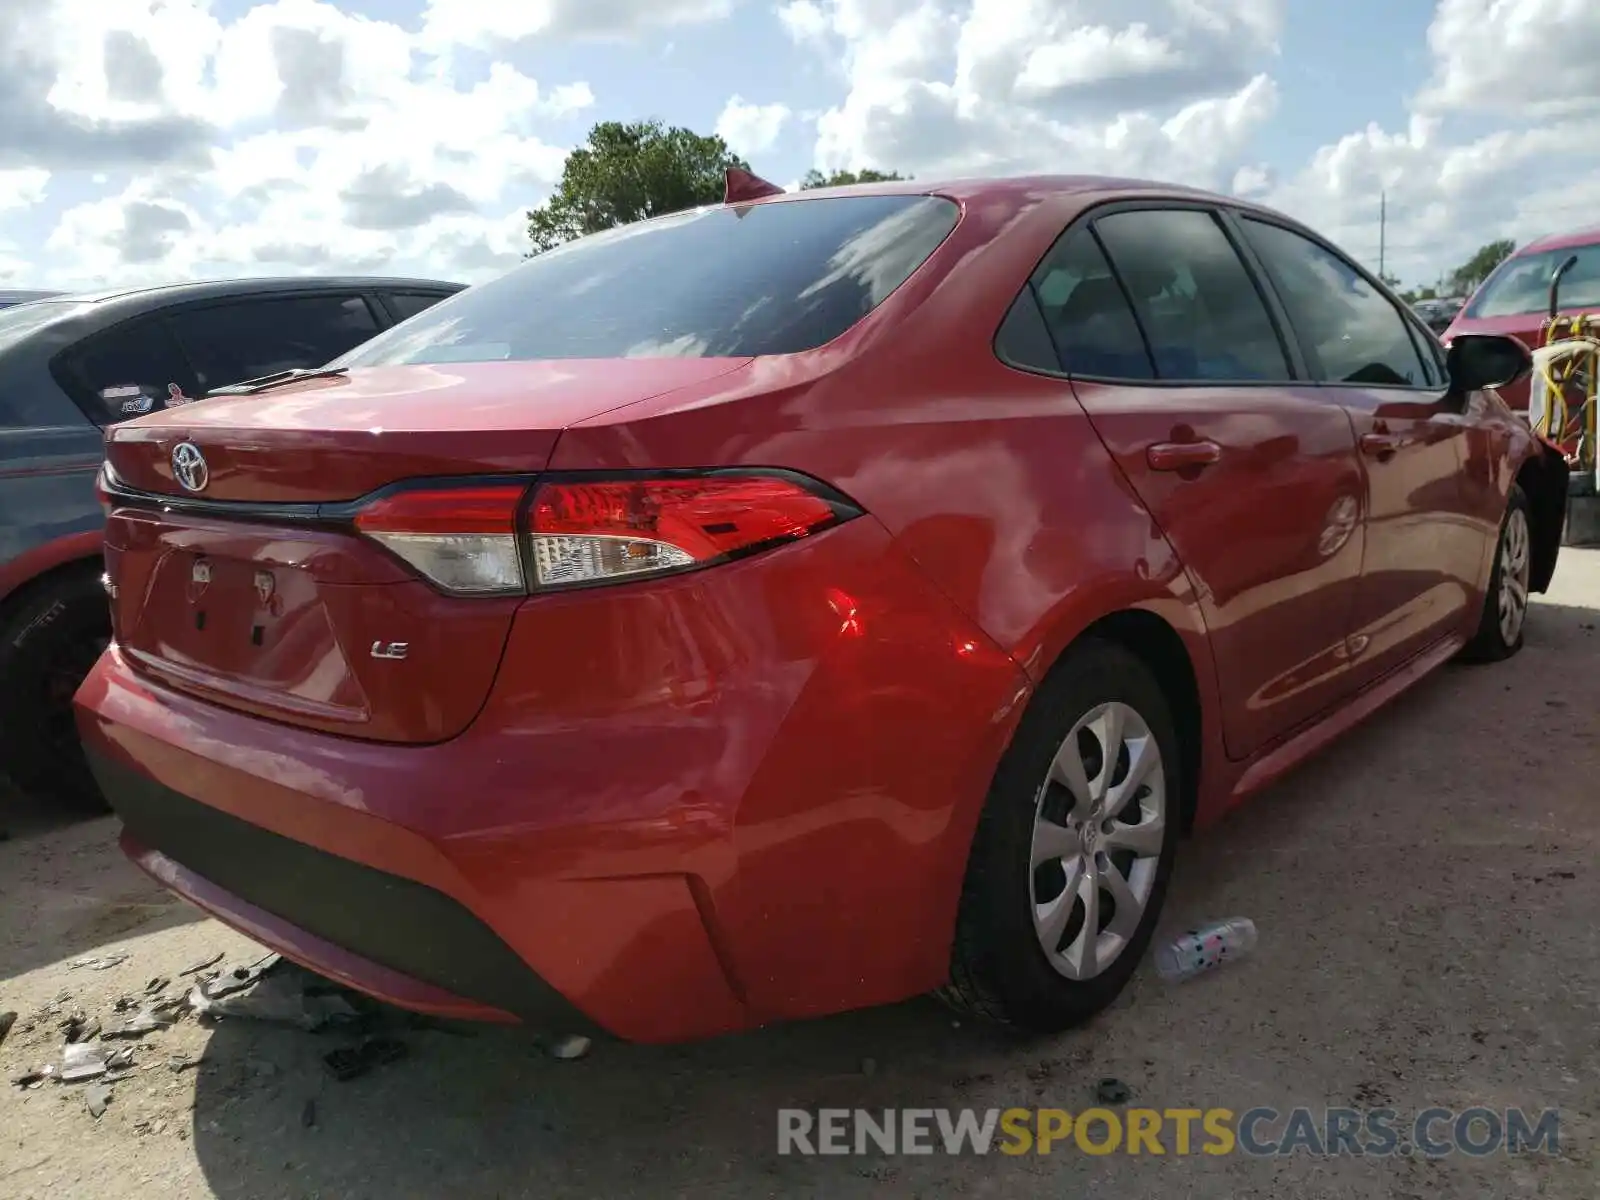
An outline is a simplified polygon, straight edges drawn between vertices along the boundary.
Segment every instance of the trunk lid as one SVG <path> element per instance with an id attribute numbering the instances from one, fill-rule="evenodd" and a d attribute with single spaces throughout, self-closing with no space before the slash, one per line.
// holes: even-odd
<path id="1" fill-rule="evenodd" d="M 544 468 L 562 428 L 585 418 L 724 375 L 746 364 L 747 359 L 683 358 L 506 362 L 370 368 L 339 376 L 303 379 L 254 396 L 218 396 L 112 427 L 107 436 L 107 456 L 118 479 L 134 490 L 167 495 L 190 495 L 175 479 L 171 453 L 183 442 L 198 447 L 207 468 L 204 500 L 264 503 L 315 503 L 355 499 L 397 479 L 444 475 L 530 472 Z"/>
<path id="2" fill-rule="evenodd" d="M 716 380 L 749 360 L 657 359 L 394 367 L 295 382 L 255 396 L 212 398 L 109 429 L 106 454 L 115 476 L 105 547 L 117 644 L 134 669 L 173 688 L 273 720 L 365 739 L 412 743 L 446 740 L 465 730 L 488 696 L 520 596 L 445 595 L 381 546 L 333 517 L 342 504 L 404 479 L 494 474 L 531 476 L 544 469 L 563 427 L 604 411 Z M 172 451 L 186 443 L 200 450 L 208 476 L 197 491 L 177 483 Z"/>

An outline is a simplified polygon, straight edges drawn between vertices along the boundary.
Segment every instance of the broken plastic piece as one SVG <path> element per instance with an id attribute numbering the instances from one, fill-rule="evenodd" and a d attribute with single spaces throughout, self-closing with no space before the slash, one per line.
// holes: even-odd
<path id="1" fill-rule="evenodd" d="M 101 1035 L 104 1040 L 134 1039 L 140 1038 L 149 1033 L 164 1029 L 175 1023 L 175 1018 L 166 1011 L 159 1011 L 153 1007 L 141 1010 L 138 1014 L 119 1025 L 104 1030 Z"/>
<path id="2" fill-rule="evenodd" d="M 179 972 L 179 976 L 187 976 L 197 974 L 219 963 L 224 958 L 224 952 L 220 951 L 206 959 L 190 966 Z"/>
<path id="3" fill-rule="evenodd" d="M 127 960 L 130 956 L 126 953 L 120 953 L 103 956 L 86 958 L 73 961 L 70 965 L 70 969 L 89 969 L 99 971 L 106 970 L 119 965 Z"/>
<path id="4" fill-rule="evenodd" d="M 585 1056 L 591 1048 L 592 1042 L 590 1038 L 580 1035 L 569 1035 L 558 1040 L 550 1045 L 549 1052 L 552 1057 L 563 1060 L 573 1060 Z"/>
<path id="5" fill-rule="evenodd" d="M 106 1065 L 109 1070 L 121 1070 L 129 1068 L 133 1065 L 134 1050 L 133 1046 L 127 1046 L 114 1052 L 105 1059 Z"/>
<path id="6" fill-rule="evenodd" d="M 98 1119 L 103 1115 L 112 1099 L 112 1089 L 107 1085 L 102 1083 L 91 1086 L 85 1093 L 85 1104 L 92 1117 Z"/>
<path id="7" fill-rule="evenodd" d="M 54 1065 L 48 1064 L 28 1070 L 12 1079 L 13 1084 L 20 1088 L 36 1086 L 55 1076 L 56 1072 Z"/>
<path id="8" fill-rule="evenodd" d="M 784 189 L 746 170 L 736 167 L 731 167 L 726 170 L 724 204 L 738 204 L 784 194 Z"/>
<path id="9" fill-rule="evenodd" d="M 71 1044 L 91 1042 L 100 1036 L 102 1028 L 101 1022 L 96 1018 L 87 1017 L 81 1013 L 76 1013 L 65 1022 L 64 1029 L 67 1043 Z"/>
<path id="10" fill-rule="evenodd" d="M 207 999 L 215 1000 L 253 986 L 266 974 L 275 970 L 283 960 L 276 954 L 270 954 L 254 963 L 236 968 L 209 981 L 204 981 L 199 985 Z"/>
<path id="11" fill-rule="evenodd" d="M 352 1080 L 368 1073 L 376 1067 L 394 1062 L 406 1056 L 408 1049 L 405 1044 L 391 1039 L 375 1038 L 354 1047 L 337 1049 L 325 1055 L 323 1060 L 326 1067 L 336 1080 L 343 1082 Z"/>
<path id="12" fill-rule="evenodd" d="M 99 1077 L 107 1071 L 105 1059 L 93 1044 L 77 1043 L 64 1046 L 59 1077 L 65 1083 L 81 1082 Z"/>

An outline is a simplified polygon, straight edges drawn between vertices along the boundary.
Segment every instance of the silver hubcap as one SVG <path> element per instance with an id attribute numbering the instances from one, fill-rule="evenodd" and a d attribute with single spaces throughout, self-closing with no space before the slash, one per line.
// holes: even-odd
<path id="1" fill-rule="evenodd" d="M 1530 569 L 1530 539 L 1527 518 L 1522 509 L 1513 509 L 1507 518 L 1500 549 L 1500 585 L 1498 601 L 1499 627 L 1503 642 L 1509 645 L 1515 642 L 1524 623 L 1528 601 L 1528 585 Z"/>
<path id="2" fill-rule="evenodd" d="M 1038 793 L 1031 857 L 1031 893 L 1034 926 L 1041 946 L 1053 968 L 1071 981 L 1097 977 L 1117 959 L 1137 931 L 1152 892 L 1165 833 L 1167 791 L 1159 745 L 1141 714 L 1123 703 L 1108 703 L 1089 711 L 1066 736 Z"/>

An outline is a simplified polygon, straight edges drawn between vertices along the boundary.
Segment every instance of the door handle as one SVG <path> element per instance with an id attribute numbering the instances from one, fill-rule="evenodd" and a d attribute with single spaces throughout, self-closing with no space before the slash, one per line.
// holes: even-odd
<path id="1" fill-rule="evenodd" d="M 1222 447 L 1208 439 L 1190 442 L 1167 442 L 1151 445 L 1147 450 L 1147 463 L 1153 471 L 1177 471 L 1189 468 L 1199 468 L 1215 464 L 1221 459 Z"/>
<path id="2" fill-rule="evenodd" d="M 1378 433 L 1367 433 L 1360 436 L 1359 445 L 1363 454 L 1385 460 L 1392 457 L 1403 444 L 1403 440 L 1400 436 Z"/>

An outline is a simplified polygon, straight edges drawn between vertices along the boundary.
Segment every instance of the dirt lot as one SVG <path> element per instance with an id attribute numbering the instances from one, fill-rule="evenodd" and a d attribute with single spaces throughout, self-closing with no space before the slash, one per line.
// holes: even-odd
<path id="1" fill-rule="evenodd" d="M 863 1196 L 888 1184 L 898 1196 L 1383 1197 L 1600 1196 L 1600 936 L 1600 551 L 1566 551 L 1554 594 L 1532 613 L 1526 652 L 1499 667 L 1449 669 L 1182 853 L 1166 926 L 1243 913 L 1259 922 L 1262 943 L 1253 957 L 1199 981 L 1167 987 L 1147 967 L 1121 1002 L 1087 1030 L 1031 1044 L 953 1022 L 929 1001 L 672 1050 L 602 1045 L 581 1061 L 555 1061 L 518 1031 L 410 1031 L 410 1057 L 353 1082 L 334 1082 L 320 1059 L 339 1039 L 234 1019 L 207 1026 L 192 1018 L 143 1039 L 99 1120 L 85 1109 L 86 1084 L 0 1085 L 0 1196 L 251 1200 L 308 1197 Z M 776 1108 L 1053 1105 L 1080 1111 L 1102 1075 L 1126 1080 L 1136 1104 L 1159 1108 L 1288 1106 L 1560 1108 L 1560 1154 L 1507 1158 L 1090 1158 L 1068 1147 L 1049 1156 L 800 1158 L 776 1153 Z M 114 852 L 111 819 L 64 826 L 12 802 L 0 822 L 0 1008 L 22 1014 L 0 1053 L 5 1080 L 60 1055 L 59 1023 L 76 1008 L 112 1023 L 114 999 L 221 951 L 247 962 L 260 950 L 150 886 Z M 116 952 L 129 957 L 106 971 L 70 963 Z M 170 1070 L 173 1055 L 200 1060 L 195 1070 Z"/>

